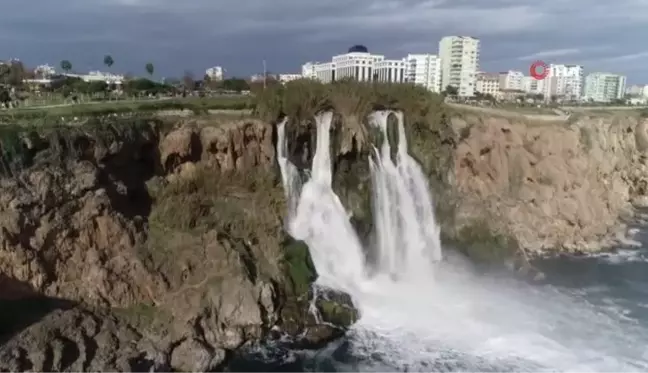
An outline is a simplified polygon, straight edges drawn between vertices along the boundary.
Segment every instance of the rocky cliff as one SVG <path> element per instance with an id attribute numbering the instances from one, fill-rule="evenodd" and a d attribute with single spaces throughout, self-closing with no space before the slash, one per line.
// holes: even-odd
<path id="1" fill-rule="evenodd" d="M 312 296 L 309 286 L 316 276 L 306 247 L 283 234 L 284 200 L 274 167 L 273 125 L 253 119 L 222 123 L 211 118 L 172 123 L 155 120 L 96 122 L 74 127 L 26 129 L 6 127 L 2 133 L 2 177 L 0 181 L 0 280 L 1 324 L 0 370 L 80 371 L 115 370 L 213 370 L 223 366 L 231 353 L 245 343 L 287 333 L 303 346 L 317 346 L 340 334 L 357 317 L 347 296 L 329 293 L 315 301 L 324 325 L 309 311 Z"/>
<path id="2" fill-rule="evenodd" d="M 635 113 L 580 115 L 558 122 L 534 121 L 518 117 L 488 116 L 465 112 L 453 117 L 451 122 L 459 138 L 455 159 L 454 177 L 457 191 L 462 197 L 457 209 L 458 226 L 471 221 L 488 220 L 492 228 L 512 236 L 528 253 L 538 255 L 556 252 L 588 252 L 597 251 L 624 241 L 625 227 L 621 220 L 630 217 L 632 212 L 631 202 L 640 203 L 646 198 L 648 177 L 646 152 L 648 148 L 648 121 Z"/>
<path id="3" fill-rule="evenodd" d="M 307 247 L 283 233 L 284 199 L 275 162 L 275 120 L 288 113 L 287 134 L 291 161 L 302 169 L 309 168 L 315 145 L 314 113 L 324 108 L 336 111 L 332 140 L 334 188 L 352 215 L 351 220 L 367 243 L 372 239 L 368 153 L 381 141 L 395 141 L 395 118 L 390 118 L 388 139 L 378 138 L 363 120 L 370 111 L 386 107 L 403 111 L 410 152 L 421 163 L 430 181 L 444 242 L 477 260 L 498 260 L 557 252 L 599 250 L 623 233 L 620 218 L 631 213 L 631 201 L 642 204 L 647 198 L 646 161 L 648 122 L 634 114 L 571 117 L 568 122 L 537 122 L 519 117 L 507 117 L 449 110 L 437 97 L 413 88 L 360 86 L 346 83 L 326 88 L 312 87 L 300 92 L 273 93 L 254 119 L 220 121 L 211 117 L 170 121 L 135 119 L 94 121 L 83 125 L 52 128 L 1 128 L 2 154 L 0 169 L 0 299 L 1 325 L 0 370 L 214 370 L 224 367 L 232 353 L 245 343 L 288 334 L 302 346 L 315 347 L 339 335 L 358 317 L 347 295 L 330 292 L 315 300 L 309 286 L 316 276 Z M 308 310 L 315 303 L 321 320 Z"/>

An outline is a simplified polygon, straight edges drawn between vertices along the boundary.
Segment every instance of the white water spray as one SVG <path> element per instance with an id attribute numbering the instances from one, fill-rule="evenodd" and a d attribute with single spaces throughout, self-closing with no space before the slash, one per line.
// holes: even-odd
<path id="1" fill-rule="evenodd" d="M 297 167 L 288 160 L 288 145 L 286 139 L 285 128 L 290 118 L 286 117 L 277 125 L 277 158 L 282 178 L 282 182 L 284 189 L 288 206 L 287 219 L 289 222 L 295 213 L 297 208 L 298 199 L 301 186 L 301 179 Z"/>
<path id="2" fill-rule="evenodd" d="M 405 276 L 412 277 L 429 277 L 433 270 L 432 263 L 441 259 L 440 231 L 434 218 L 433 207 L 426 180 L 420 167 L 408 153 L 402 113 L 396 112 L 398 131 L 398 144 L 395 165 L 391 157 L 391 146 L 388 140 L 388 118 L 392 111 L 378 111 L 369 116 L 370 123 L 379 128 L 383 136 L 380 152 L 376 151 L 376 162 L 369 158 L 373 184 L 373 198 L 374 218 L 377 229 L 377 272 L 397 278 Z"/>
<path id="3" fill-rule="evenodd" d="M 538 371 L 542 370 L 577 371 L 647 371 L 648 367 L 645 347 L 648 333 L 644 328 L 596 308 L 574 294 L 564 294 L 555 290 L 471 275 L 468 270 L 446 261 L 435 264 L 441 257 L 439 235 L 425 178 L 420 167 L 408 154 L 401 114 L 397 113 L 399 138 L 396 162 L 391 161 L 389 143 L 384 141 L 374 160 L 370 158 L 373 186 L 373 203 L 377 240 L 377 275 L 370 277 L 360 242 L 349 221 L 340 200 L 333 191 L 329 141 L 332 113 L 323 113 L 317 117 L 317 149 L 313 162 L 312 178 L 303 186 L 295 213 L 289 223 L 289 233 L 308 244 L 319 277 L 318 284 L 351 293 L 362 317 L 349 333 L 353 355 L 364 359 L 364 367 L 347 367 L 345 370 L 470 371 Z M 388 111 L 371 115 L 370 121 L 386 134 Z M 290 168 L 282 167 L 282 174 Z"/>
<path id="4" fill-rule="evenodd" d="M 348 219 L 348 215 L 338 197 L 332 190 L 332 168 L 330 154 L 330 133 L 333 116 L 332 112 L 324 112 L 316 117 L 317 134 L 316 151 L 314 156 L 311 177 L 302 188 L 295 216 L 289 223 L 289 232 L 295 239 L 302 240 L 309 246 L 313 262 L 319 275 L 317 282 L 322 285 L 351 292 L 360 283 L 364 280 L 364 256 L 360 242 Z"/>

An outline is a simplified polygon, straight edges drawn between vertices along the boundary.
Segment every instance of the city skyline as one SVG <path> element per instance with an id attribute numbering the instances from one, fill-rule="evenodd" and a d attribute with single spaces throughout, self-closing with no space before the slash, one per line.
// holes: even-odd
<path id="1" fill-rule="evenodd" d="M 91 3 L 75 0 L 58 3 L 8 0 L 7 11 L 0 14 L 0 57 L 5 58 L 18 57 L 31 66 L 47 63 L 56 65 L 62 59 L 71 59 L 76 69 L 89 71 L 102 68 L 103 54 L 111 54 L 115 59 L 114 70 L 143 75 L 145 62 L 155 63 L 157 76 L 179 76 L 186 69 L 198 74 L 210 66 L 219 65 L 228 69 L 228 75 L 248 75 L 262 71 L 263 58 L 271 72 L 297 72 L 305 61 L 320 60 L 343 52 L 352 44 L 362 44 L 389 57 L 413 53 L 436 53 L 438 40 L 444 35 L 474 35 L 482 42 L 481 71 L 527 70 L 533 60 L 542 58 L 546 63 L 583 64 L 588 71 L 605 71 L 628 76 L 628 83 L 648 83 L 648 71 L 641 63 L 648 54 L 638 44 L 628 42 L 628 35 L 639 38 L 645 31 L 641 26 L 648 16 L 648 6 L 631 0 L 617 1 L 612 10 L 603 5 L 584 7 L 580 4 L 548 0 L 540 8 L 525 0 L 514 2 L 497 0 L 484 4 L 466 0 L 448 2 L 442 1 L 404 0 L 399 2 L 362 0 L 350 5 L 339 0 L 313 4 L 287 0 L 269 3 L 256 0 L 246 2 L 193 0 L 191 4 L 171 3 L 166 0 L 99 0 Z"/>

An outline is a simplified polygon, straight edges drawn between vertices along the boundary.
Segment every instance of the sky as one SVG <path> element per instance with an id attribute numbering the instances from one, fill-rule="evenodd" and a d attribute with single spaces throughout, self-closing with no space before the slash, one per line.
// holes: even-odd
<path id="1" fill-rule="evenodd" d="M 481 39 L 481 67 L 483 71 L 497 72 L 512 69 L 528 72 L 530 64 L 537 59 L 550 63 L 571 63 L 584 65 L 586 72 L 602 71 L 628 75 L 628 83 L 648 83 L 648 45 L 643 42 L 648 35 L 648 0 L 617 0 L 613 2 L 588 0 L 235 0 L 3 0 L 0 15 L 0 59 L 18 58 L 31 66 L 46 63 L 58 67 L 62 59 L 69 59 L 77 72 L 99 69 L 105 70 L 103 56 L 110 53 L 115 62 L 111 70 L 138 75 L 145 75 L 145 63 L 154 63 L 157 77 L 180 77 L 188 70 L 201 77 L 207 67 L 224 66 L 227 76 L 244 76 L 262 72 L 264 58 L 270 73 L 300 73 L 302 64 L 308 61 L 327 61 L 332 55 L 344 53 L 353 44 L 363 44 L 373 53 L 383 54 L 388 58 L 401 58 L 410 53 L 437 53 L 439 38 L 448 35 L 469 35 Z"/>

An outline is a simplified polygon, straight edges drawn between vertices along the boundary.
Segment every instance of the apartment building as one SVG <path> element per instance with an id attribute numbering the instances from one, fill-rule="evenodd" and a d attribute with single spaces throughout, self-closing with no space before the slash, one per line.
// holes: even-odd
<path id="1" fill-rule="evenodd" d="M 474 96 L 476 80 L 476 76 L 479 68 L 479 61 L 480 41 L 474 37 L 466 36 L 448 36 L 441 39 L 439 43 L 439 54 L 441 61 L 441 69 L 442 73 L 441 84 L 443 89 L 449 85 L 457 88 L 459 96 L 466 97 Z"/>
<path id="2" fill-rule="evenodd" d="M 475 91 L 484 94 L 488 94 L 497 97 L 500 91 L 500 85 L 501 83 L 500 74 L 496 73 L 491 73 L 481 72 L 477 74 L 476 80 Z"/>
<path id="3" fill-rule="evenodd" d="M 407 82 L 422 86 L 433 92 L 439 93 L 442 91 L 441 80 L 441 60 L 437 55 L 431 54 L 408 54 L 405 60 L 405 79 Z"/>
<path id="4" fill-rule="evenodd" d="M 524 80 L 525 76 L 522 72 L 510 70 L 506 72 L 499 72 L 500 86 L 500 90 L 523 91 L 524 89 Z"/>
<path id="5" fill-rule="evenodd" d="M 543 94 L 548 99 L 554 95 L 566 100 L 579 100 L 582 98 L 583 88 L 583 67 L 579 65 L 551 64 L 549 67 L 549 72 L 546 81 Z"/>
<path id="6" fill-rule="evenodd" d="M 522 91 L 532 94 L 544 94 L 545 88 L 546 79 L 539 80 L 534 78 L 530 76 L 524 76 L 522 83 Z"/>
<path id="7" fill-rule="evenodd" d="M 627 94 L 634 97 L 641 97 L 648 98 L 648 85 L 635 85 L 637 84 L 629 86 L 625 89 L 625 94 Z"/>
<path id="8" fill-rule="evenodd" d="M 609 102 L 616 99 L 621 99 L 624 97 L 626 81 L 626 77 L 621 75 L 599 72 L 588 74 L 585 79 L 584 98 L 587 100 L 597 102 Z"/>

